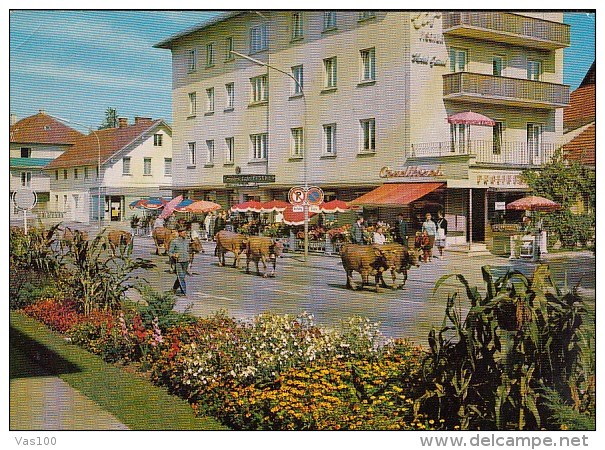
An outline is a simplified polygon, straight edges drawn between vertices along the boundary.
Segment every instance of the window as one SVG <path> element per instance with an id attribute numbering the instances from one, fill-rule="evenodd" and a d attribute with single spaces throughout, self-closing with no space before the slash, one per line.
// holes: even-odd
<path id="1" fill-rule="evenodd" d="M 361 61 L 362 66 L 361 81 L 371 81 L 375 80 L 375 48 L 360 51 Z"/>
<path id="2" fill-rule="evenodd" d="M 214 88 L 208 88 L 207 90 L 206 88 L 207 104 L 207 113 L 214 113 L 215 103 Z"/>
<path id="3" fill-rule="evenodd" d="M 360 21 L 370 19 L 375 17 L 375 11 L 360 11 L 359 14 L 358 20 Z"/>
<path id="4" fill-rule="evenodd" d="M 251 138 L 251 150 L 252 156 L 251 154 L 253 160 L 265 160 L 267 157 L 267 141 L 268 135 L 265 133 L 259 134 L 251 135 L 250 140 Z"/>
<path id="5" fill-rule="evenodd" d="M 195 116 L 197 112 L 197 103 L 196 94 L 197 93 L 193 92 L 188 94 L 189 100 L 189 116 Z"/>
<path id="6" fill-rule="evenodd" d="M 189 142 L 188 145 L 188 163 L 191 167 L 196 165 L 196 143 L 194 142 Z"/>
<path id="7" fill-rule="evenodd" d="M 337 28 L 336 27 L 336 12 L 334 11 L 325 11 L 324 14 L 323 30 L 325 31 L 329 30 Z"/>
<path id="8" fill-rule="evenodd" d="M 63 195 L 63 211 L 66 211 L 68 206 L 68 197 L 67 195 Z"/>
<path id="9" fill-rule="evenodd" d="M 532 60 L 528 60 L 527 63 L 527 78 L 528 80 L 539 81 L 541 77 L 541 63 L 540 61 Z"/>
<path id="10" fill-rule="evenodd" d="M 63 172 L 63 177 L 65 180 L 68 179 L 68 173 L 67 169 L 64 169 Z"/>
<path id="11" fill-rule="evenodd" d="M 229 110 L 234 109 L 234 99 L 235 101 L 234 94 L 234 83 L 229 83 L 225 85 L 225 86 L 227 97 L 227 108 L 225 109 Z"/>
<path id="12" fill-rule="evenodd" d="M 164 158 L 164 176 L 168 177 L 172 176 L 172 158 Z"/>
<path id="13" fill-rule="evenodd" d="M 450 72 L 463 72 L 467 70 L 467 51 L 463 49 L 451 48 L 449 53 L 450 61 Z"/>
<path id="14" fill-rule="evenodd" d="M 74 168 L 74 179 L 78 179 L 78 169 L 76 168 Z"/>
<path id="15" fill-rule="evenodd" d="M 192 49 L 187 51 L 186 59 L 187 67 L 187 71 L 190 72 L 194 72 L 196 69 L 196 61 L 197 57 L 196 53 L 197 53 L 195 49 Z"/>
<path id="16" fill-rule="evenodd" d="M 122 164 L 123 168 L 122 173 L 124 175 L 130 175 L 131 173 L 131 158 L 129 157 L 124 157 L 122 160 Z"/>
<path id="17" fill-rule="evenodd" d="M 252 103 L 260 102 L 268 100 L 268 81 L 266 75 L 262 75 L 257 77 L 251 78 L 252 92 Z"/>
<path id="18" fill-rule="evenodd" d="M 234 137 L 230 137 L 225 139 L 226 146 L 225 151 L 225 155 L 224 162 L 225 164 L 229 164 L 234 162 Z"/>
<path id="19" fill-rule="evenodd" d="M 22 147 L 21 146 L 20 151 L 21 158 L 31 158 L 31 153 L 32 149 L 28 147 Z"/>
<path id="20" fill-rule="evenodd" d="M 291 131 L 291 156 L 297 158 L 303 157 L 304 153 L 304 135 L 303 128 L 292 128 Z"/>
<path id="21" fill-rule="evenodd" d="M 150 157 L 145 157 L 147 158 L 144 158 L 143 174 L 146 175 L 152 175 L 152 165 L 151 163 L 152 161 Z"/>
<path id="22" fill-rule="evenodd" d="M 291 68 L 292 72 L 293 82 L 293 86 L 292 95 L 303 95 L 303 66 L 296 66 Z"/>
<path id="23" fill-rule="evenodd" d="M 57 170 L 55 170 L 55 180 L 58 180 L 59 178 L 59 171 Z"/>
<path id="24" fill-rule="evenodd" d="M 336 87 L 337 77 L 337 61 L 336 57 L 324 59 L 324 86 L 327 88 L 332 88 Z"/>
<path id="25" fill-rule="evenodd" d="M 336 124 L 327 124 L 323 126 L 323 151 L 324 155 L 332 156 L 336 154 Z"/>
<path id="26" fill-rule="evenodd" d="M 214 163 L 215 155 L 215 149 L 214 140 L 206 140 L 207 152 L 206 164 L 212 164 Z"/>
<path id="27" fill-rule="evenodd" d="M 468 152 L 466 150 L 467 146 L 467 131 L 468 125 L 464 124 L 450 124 L 451 150 L 451 152 L 465 154 Z"/>
<path id="28" fill-rule="evenodd" d="M 20 176 L 21 180 L 21 186 L 24 187 L 31 187 L 31 176 L 32 176 L 31 172 L 21 172 Z"/>
<path id="29" fill-rule="evenodd" d="M 301 12 L 293 12 L 291 18 L 291 32 L 292 30 L 291 38 L 292 40 L 303 39 L 303 16 Z"/>
<path id="30" fill-rule="evenodd" d="M 206 67 L 210 67 L 214 65 L 215 60 L 214 51 L 214 43 L 210 43 L 206 45 Z"/>
<path id="31" fill-rule="evenodd" d="M 530 159 L 530 163 L 536 164 L 541 162 L 539 159 L 541 154 L 542 138 L 542 125 L 533 123 L 527 123 L 527 144 L 528 152 Z"/>
<path id="32" fill-rule="evenodd" d="M 162 145 L 162 141 L 163 135 L 161 134 L 154 134 L 154 146 L 159 147 L 163 146 Z"/>
<path id="33" fill-rule="evenodd" d="M 230 60 L 234 59 L 234 55 L 231 53 L 234 49 L 234 44 L 233 37 L 227 37 L 225 40 L 225 58 L 226 60 Z"/>
<path id="34" fill-rule="evenodd" d="M 496 122 L 493 128 L 492 135 L 493 133 L 493 148 L 492 150 L 494 155 L 500 155 L 502 151 L 504 124 L 503 122 Z"/>
<path id="35" fill-rule="evenodd" d="M 375 141 L 375 119 L 371 118 L 372 119 L 365 119 L 360 121 L 362 135 L 361 152 L 374 152 L 376 148 Z"/>
<path id="36" fill-rule="evenodd" d="M 492 59 L 492 75 L 497 76 L 503 76 L 504 62 L 504 58 L 501 56 L 494 56 Z"/>
<path id="37" fill-rule="evenodd" d="M 89 179 L 89 169 L 90 168 L 86 167 L 84 169 L 84 179 Z"/>
<path id="38" fill-rule="evenodd" d="M 267 29 L 265 24 L 254 27 L 252 27 L 250 31 L 250 52 L 253 53 L 268 49 L 267 48 Z"/>
<path id="39" fill-rule="evenodd" d="M 95 166 L 96 178 L 97 179 L 99 179 L 100 175 L 100 169 L 98 165 L 96 168 Z"/>

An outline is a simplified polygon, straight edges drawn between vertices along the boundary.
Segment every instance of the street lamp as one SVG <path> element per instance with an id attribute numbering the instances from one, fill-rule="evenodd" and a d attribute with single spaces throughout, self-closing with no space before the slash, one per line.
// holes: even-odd
<path id="1" fill-rule="evenodd" d="M 306 113 L 307 109 L 306 100 L 302 84 L 290 73 L 259 60 L 232 50 L 230 50 L 230 53 L 241 58 L 248 60 L 258 65 L 263 66 L 281 73 L 284 74 L 293 80 L 301 94 L 304 103 L 303 118 L 303 134 L 302 138 L 303 142 L 303 179 L 305 192 L 309 190 L 307 174 L 307 152 L 305 148 L 307 144 L 306 137 Z M 306 200 L 303 205 L 304 215 L 304 261 L 306 262 L 308 258 L 309 238 L 309 206 Z"/>
<path id="2" fill-rule="evenodd" d="M 86 128 L 93 133 L 95 137 L 97 142 L 98 152 L 97 151 L 98 157 L 97 166 L 98 176 L 98 194 L 97 192 L 98 198 L 97 212 L 98 220 L 98 232 L 101 233 L 101 167 L 101 150 L 100 141 L 97 132 L 90 126 L 71 120 L 48 114 L 51 117 L 62 122 L 67 123 L 72 123 Z"/>

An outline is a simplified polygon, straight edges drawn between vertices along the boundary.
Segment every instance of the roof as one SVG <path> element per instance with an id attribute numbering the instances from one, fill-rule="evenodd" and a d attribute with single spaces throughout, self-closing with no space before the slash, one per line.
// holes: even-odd
<path id="1" fill-rule="evenodd" d="M 233 17 L 240 15 L 245 13 L 247 11 L 232 11 L 223 13 L 207 21 L 201 23 L 192 27 L 188 28 L 181 32 L 175 34 L 161 41 L 153 46 L 156 48 L 171 49 L 174 42 L 180 39 L 185 36 L 201 31 L 211 26 L 222 22 Z"/>
<path id="2" fill-rule="evenodd" d="M 348 203 L 353 206 L 397 206 L 406 205 L 418 199 L 443 186 L 443 183 L 428 182 L 430 183 L 390 183 L 382 185 L 373 190 Z"/>
<path id="3" fill-rule="evenodd" d="M 581 133 L 563 147 L 565 154 L 569 160 L 577 161 L 584 165 L 595 166 L 596 152 L 596 124 L 594 123 L 589 126 Z"/>
<path id="4" fill-rule="evenodd" d="M 72 144 L 83 135 L 83 134 L 48 115 L 44 111 L 40 111 L 38 114 L 25 118 L 10 126 L 10 143 L 17 143 L 40 144 L 61 144 L 65 145 Z"/>
<path id="5" fill-rule="evenodd" d="M 138 137 L 144 137 L 155 130 L 158 126 L 163 125 L 167 126 L 163 120 L 142 119 L 132 125 L 115 128 L 110 128 L 94 131 L 78 139 L 72 148 L 70 148 L 50 163 L 47 168 L 52 169 L 89 165 L 97 166 L 100 157 L 102 165 L 113 156 L 135 142 Z"/>
<path id="6" fill-rule="evenodd" d="M 564 109 L 564 130 L 569 131 L 576 129 L 595 120 L 596 114 L 596 85 L 592 84 L 588 84 L 579 87 L 570 94 L 570 105 Z"/>
<path id="7" fill-rule="evenodd" d="M 22 158 L 10 158 L 10 168 L 37 168 L 39 169 L 44 167 L 50 163 L 54 158 Z"/>

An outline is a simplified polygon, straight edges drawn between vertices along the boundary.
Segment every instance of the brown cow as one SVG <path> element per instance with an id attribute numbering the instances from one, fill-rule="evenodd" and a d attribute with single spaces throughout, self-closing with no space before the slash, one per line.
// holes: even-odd
<path id="1" fill-rule="evenodd" d="M 131 244 L 133 238 L 131 233 L 126 231 L 120 230 L 110 230 L 107 235 L 107 239 L 108 243 L 113 255 L 115 255 L 116 248 L 124 248 Z"/>
<path id="2" fill-rule="evenodd" d="M 239 268 L 239 262 L 241 254 L 246 248 L 248 240 L 248 237 L 243 235 L 225 230 L 222 230 L 215 235 L 216 245 L 215 253 L 218 257 L 219 261 L 219 266 L 225 266 L 225 255 L 228 251 L 234 253 L 234 257 L 233 268 Z"/>
<path id="3" fill-rule="evenodd" d="M 407 271 L 412 266 L 418 266 L 418 255 L 415 251 L 409 252 L 407 248 L 401 244 L 389 243 L 390 244 L 377 245 L 373 246 L 381 252 L 386 261 L 386 270 L 390 270 L 393 283 L 393 287 L 396 287 L 396 274 L 399 273 L 403 274 L 403 281 L 399 288 L 402 288 L 405 284 L 407 280 Z M 382 270 L 377 275 L 382 287 L 388 287 L 384 280 Z"/>
<path id="4" fill-rule="evenodd" d="M 60 240 L 64 243 L 69 245 L 73 244 L 75 240 L 79 238 L 80 240 L 87 241 L 89 237 L 87 232 L 76 229 L 72 229 L 68 227 L 65 227 Z"/>
<path id="5" fill-rule="evenodd" d="M 375 289 L 378 293 L 378 286 L 381 272 L 388 268 L 387 261 L 381 249 L 376 246 L 353 244 L 345 244 L 342 248 L 340 253 L 343 266 L 347 276 L 346 288 L 353 289 L 352 278 L 353 271 L 359 272 L 363 281 L 358 289 L 363 289 L 363 285 L 369 285 L 369 275 L 375 275 Z"/>
<path id="6" fill-rule="evenodd" d="M 278 240 L 268 237 L 249 236 L 246 248 L 246 254 L 247 258 L 246 263 L 246 273 L 249 273 L 249 265 L 250 261 L 255 261 L 257 274 L 260 275 L 259 265 L 259 261 L 263 263 L 264 269 L 263 277 L 271 276 L 271 277 L 275 276 L 276 261 L 283 251 L 283 244 Z M 270 274 L 267 273 L 267 261 L 271 261 L 273 266 Z"/>
<path id="7" fill-rule="evenodd" d="M 160 248 L 163 249 L 163 254 L 166 255 L 169 247 L 170 241 L 178 236 L 177 230 L 173 230 L 163 227 L 159 227 L 153 229 L 152 235 L 156 246 L 156 255 L 160 255 Z"/>

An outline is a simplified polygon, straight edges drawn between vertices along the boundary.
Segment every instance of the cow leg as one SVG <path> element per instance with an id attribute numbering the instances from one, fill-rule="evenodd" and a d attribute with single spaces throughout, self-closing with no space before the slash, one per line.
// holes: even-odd
<path id="1" fill-rule="evenodd" d="M 250 257 L 248 254 L 246 257 L 246 273 L 248 274 L 250 273 L 249 266 L 250 261 Z"/>
<path id="2" fill-rule="evenodd" d="M 239 268 L 239 262 L 241 254 L 239 254 L 236 252 L 234 252 L 234 257 L 233 268 Z"/>
<path id="3" fill-rule="evenodd" d="M 259 262 L 262 261 L 265 266 L 265 272 L 266 270 L 266 266 L 263 259 L 261 258 L 257 259 L 255 259 L 256 271 L 257 275 L 261 276 L 260 275 Z"/>
<path id="4" fill-rule="evenodd" d="M 350 289 L 354 289 L 352 281 L 352 270 L 346 270 L 347 280 L 346 284 L 346 288 Z"/>
<path id="5" fill-rule="evenodd" d="M 265 256 L 262 256 L 261 261 L 263 265 L 264 269 L 263 277 L 265 278 L 268 277 L 267 269 L 266 258 Z"/>
<path id="6" fill-rule="evenodd" d="M 403 277 L 402 283 L 400 287 L 401 288 L 403 288 L 404 287 L 407 280 L 408 275 L 407 270 L 408 269 L 404 269 L 402 273 L 402 279 Z"/>
<path id="7" fill-rule="evenodd" d="M 272 260 L 272 271 L 270 275 L 271 277 L 275 277 L 276 268 L 276 264 L 277 256 L 274 256 Z"/>

